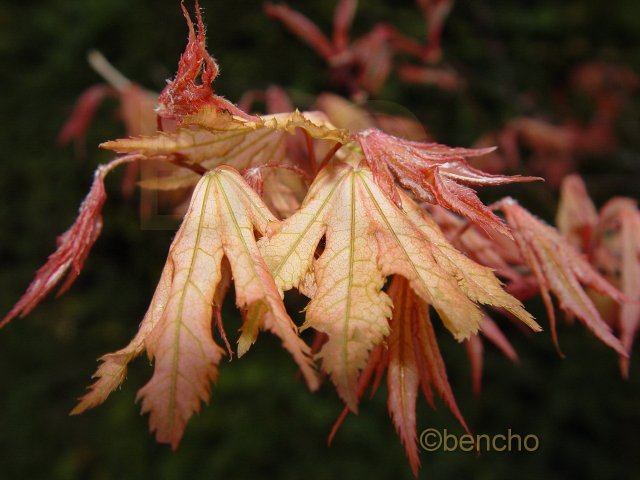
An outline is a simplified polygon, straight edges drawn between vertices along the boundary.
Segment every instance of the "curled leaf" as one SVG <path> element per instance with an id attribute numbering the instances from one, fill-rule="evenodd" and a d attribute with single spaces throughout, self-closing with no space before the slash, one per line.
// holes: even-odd
<path id="1" fill-rule="evenodd" d="M 206 35 L 198 0 L 196 0 L 195 5 L 197 25 L 197 32 L 185 6 L 182 3 L 182 9 L 189 31 L 188 43 L 179 61 L 178 70 L 174 79 L 168 82 L 167 86 L 161 93 L 159 99 L 159 114 L 165 117 L 179 119 L 194 112 L 207 105 L 243 118 L 252 118 L 250 116 L 222 97 L 215 95 L 211 84 L 218 74 L 219 69 L 215 61 L 206 48 Z"/>
<path id="2" fill-rule="evenodd" d="M 297 335 L 296 328 L 286 312 L 277 288 L 257 246 L 254 231 L 264 234 L 269 224 L 277 220 L 236 171 L 228 167 L 218 167 L 204 176 L 197 185 L 184 220 L 172 244 L 162 276 L 148 312 L 134 340 L 125 348 L 113 354 L 106 355 L 96 375 L 98 379 L 73 413 L 78 413 L 101 402 L 124 378 L 127 363 L 145 349 L 155 364 L 153 378 L 139 391 L 138 398 L 142 399 L 142 412 L 150 412 L 150 424 L 160 442 L 170 443 L 175 449 L 181 438 L 187 421 L 210 397 L 210 383 L 215 380 L 223 351 L 212 338 L 212 320 L 221 328 L 219 307 L 228 283 L 227 268 L 233 276 L 238 307 L 243 311 L 244 319 L 238 344 L 238 354 L 243 355 L 255 340 L 259 330 L 270 330 L 282 339 L 284 348 L 290 352 L 298 364 L 311 388 L 317 387 L 317 380 L 307 347 Z"/>

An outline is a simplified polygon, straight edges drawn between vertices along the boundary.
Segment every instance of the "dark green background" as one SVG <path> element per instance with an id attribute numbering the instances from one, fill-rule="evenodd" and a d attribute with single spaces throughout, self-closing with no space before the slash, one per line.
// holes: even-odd
<path id="1" fill-rule="evenodd" d="M 134 399 L 135 391 L 147 381 L 152 369 L 143 358 L 134 363 L 125 386 L 100 407 L 79 417 L 66 416 L 96 368 L 95 357 L 125 345 L 136 330 L 155 286 L 173 232 L 141 230 L 136 204 L 119 196 L 117 173 L 108 183 L 110 198 L 104 212 L 105 226 L 84 271 L 70 292 L 57 301 L 47 300 L 27 318 L 16 320 L 0 333 L 0 478 L 7 479 L 368 478 L 411 478 L 410 468 L 387 414 L 384 386 L 374 399 L 363 401 L 360 416 L 349 416 L 330 449 L 325 439 L 342 406 L 328 384 L 312 395 L 296 377 L 292 361 L 268 333 L 242 360 L 224 364 L 210 405 L 191 421 L 177 453 L 155 443 Z M 87 139 L 87 159 L 76 159 L 72 149 L 55 147 L 55 137 L 80 92 L 101 79 L 86 65 L 85 56 L 90 47 L 100 49 L 127 77 L 158 91 L 173 73 L 187 34 L 177 1 L 57 0 L 23 2 L 7 0 L 0 3 L 0 313 L 10 309 L 54 246 L 54 238 L 72 222 L 96 164 L 111 158 L 96 148 L 97 143 L 123 134 L 110 101 L 101 108 Z M 521 356 L 520 365 L 509 364 L 494 348 L 487 347 L 484 393 L 477 400 L 471 393 L 468 367 L 463 350 L 440 328 L 439 333 L 454 390 L 471 429 L 476 433 L 533 433 L 541 439 L 536 453 L 423 454 L 421 478 L 640 479 L 640 370 L 634 354 L 629 382 L 619 378 L 615 355 L 577 325 L 560 327 L 560 340 L 568 359 L 557 358 L 546 332 L 532 337 L 505 326 Z M 562 121 L 552 94 L 564 88 L 573 67 L 592 58 L 618 62 L 640 71 L 640 3 L 635 0 L 505 1 L 458 1 L 444 37 L 445 57 L 464 74 L 470 86 L 463 94 L 444 93 L 429 87 L 403 86 L 394 75 L 378 98 L 402 104 L 427 124 L 442 142 L 464 146 L 518 114 Z M 277 83 L 287 88 L 302 108 L 317 93 L 330 88 L 322 61 L 276 23 L 262 16 L 260 1 L 203 1 L 211 49 L 223 68 L 215 90 L 235 101 L 245 90 Z M 638 98 L 627 104 L 619 123 L 620 148 L 610 155 L 585 159 L 580 168 L 599 203 L 614 194 L 638 195 L 640 134 Z M 380 20 L 390 21 L 408 34 L 422 35 L 422 23 L 412 2 L 362 1 L 354 30 L 361 34 Z M 540 186 L 521 186 L 518 196 L 541 216 L 552 219 L 557 193 Z M 434 413 L 420 401 L 418 429 L 432 427 L 462 433 L 442 404 Z M 293 2 L 327 29 L 333 2 Z M 235 330 L 238 320 L 230 306 L 226 317 L 229 333 Z M 486 200 L 514 190 L 487 191 Z M 543 318 L 538 302 L 528 306 Z M 588 117 L 590 105 L 577 103 Z"/>

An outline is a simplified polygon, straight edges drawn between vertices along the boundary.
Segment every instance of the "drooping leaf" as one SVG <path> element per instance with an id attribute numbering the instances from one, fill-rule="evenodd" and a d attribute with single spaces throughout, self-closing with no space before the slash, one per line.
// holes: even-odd
<path id="1" fill-rule="evenodd" d="M 169 264 L 164 269 L 148 310 L 135 336 L 129 344 L 116 352 L 107 354 L 100 358 L 101 363 L 93 378 L 98 379 L 89 388 L 89 392 L 81 398 L 77 406 L 71 411 L 72 415 L 79 414 L 104 402 L 112 391 L 119 387 L 126 377 L 128 364 L 145 350 L 145 340 L 155 327 L 160 319 L 170 296 L 174 269 L 173 264 Z"/>
<path id="2" fill-rule="evenodd" d="M 57 239 L 57 250 L 50 255 L 47 261 L 36 273 L 35 277 L 24 294 L 12 309 L 0 322 L 0 328 L 19 315 L 23 317 L 29 313 L 64 279 L 58 295 L 63 294 L 73 283 L 79 275 L 93 245 L 99 236 L 102 228 L 102 220 L 101 211 L 107 197 L 104 184 L 104 178 L 111 170 L 121 164 L 138 160 L 138 156 L 127 156 L 115 160 L 105 165 L 100 166 L 95 172 L 93 182 L 90 190 L 80 207 L 78 215 L 73 225 Z"/>
<path id="3" fill-rule="evenodd" d="M 477 186 L 502 184 L 538 180 L 532 177 L 493 175 L 487 174 L 468 165 L 466 158 L 482 155 L 491 152 L 494 148 L 476 149 L 454 148 L 434 143 L 425 143 L 406 140 L 386 134 L 376 129 L 369 129 L 358 133 L 357 138 L 361 146 L 366 160 L 378 184 L 389 198 L 399 205 L 400 200 L 394 183 L 394 176 L 401 186 L 413 192 L 420 201 L 437 204 L 460 214 L 490 233 L 496 231 L 510 237 L 509 228 L 479 200 L 474 191 L 460 183 Z"/>
<path id="4" fill-rule="evenodd" d="M 307 310 L 305 326 L 327 333 L 328 339 L 319 353 L 324 371 L 328 372 L 340 395 L 351 410 L 356 411 L 358 375 L 367 363 L 369 353 L 389 332 L 388 322 L 391 312 L 391 301 L 382 290 L 385 277 L 395 274 L 405 277 L 418 296 L 435 308 L 449 330 L 460 340 L 477 331 L 482 315 L 476 303 L 489 304 L 506 309 L 533 327 L 538 327 L 516 299 L 505 293 L 490 269 L 476 264 L 450 246 L 436 226 L 419 213 L 420 208 L 404 195 L 403 204 L 412 210 L 402 211 L 385 196 L 368 169 L 358 165 L 360 158 L 355 155 L 347 163 L 335 162 L 319 173 L 311 187 L 300 210 L 279 226 L 277 232 L 260 240 L 260 247 L 279 288 L 284 291 L 297 286 L 312 297 Z M 325 242 L 323 251 L 315 258 L 317 247 L 324 236 Z"/>
<path id="5" fill-rule="evenodd" d="M 481 392 L 483 367 L 484 361 L 484 346 L 483 337 L 487 339 L 492 343 L 508 358 L 514 362 L 518 360 L 517 353 L 509 341 L 494 321 L 489 317 L 485 315 L 482 320 L 480 329 L 480 333 L 472 336 L 465 342 L 465 346 L 471 367 L 471 377 L 474 394 L 479 395 Z"/>
<path id="6" fill-rule="evenodd" d="M 238 345 L 238 354 L 243 355 L 255 340 L 259 330 L 269 330 L 281 338 L 284 346 L 294 357 L 311 388 L 317 387 L 317 380 L 307 347 L 297 335 L 295 326 L 286 312 L 279 293 L 257 246 L 254 230 L 263 234 L 275 218 L 237 172 L 229 167 L 218 167 L 203 177 L 195 189 L 190 206 L 183 223 L 172 244 L 167 262 L 150 308 L 136 337 L 126 348 L 104 357 L 96 375 L 98 379 L 73 413 L 78 413 L 103 401 L 110 392 L 120 384 L 126 373 L 126 364 L 145 349 L 155 364 L 153 377 L 139 392 L 143 412 L 150 412 L 151 429 L 156 431 L 157 441 L 178 445 L 189 417 L 199 410 L 201 401 L 208 402 L 211 382 L 217 378 L 217 366 L 224 353 L 212 338 L 212 321 L 219 317 L 221 289 L 226 290 L 223 258 L 227 258 L 229 268 L 234 280 L 237 304 L 245 314 Z"/>
<path id="7" fill-rule="evenodd" d="M 73 140 L 82 149 L 79 153 L 83 154 L 84 146 L 84 141 L 87 130 L 94 116 L 96 111 L 105 98 L 117 95 L 113 88 L 108 85 L 102 84 L 97 84 L 84 91 L 74 106 L 72 113 L 59 132 L 57 140 L 59 144 L 65 145 Z"/>
<path id="8" fill-rule="evenodd" d="M 419 460 L 416 436 L 416 420 L 415 407 L 419 385 L 428 400 L 432 399 L 431 388 L 435 388 L 447 406 L 466 430 L 468 429 L 456 402 L 448 380 L 443 360 L 440 353 L 428 311 L 428 304 L 417 297 L 404 278 L 395 276 L 387 293 L 393 301 L 394 310 L 391 322 L 391 331 L 388 341 L 388 359 L 387 382 L 389 394 L 388 407 L 395 426 L 405 447 L 414 475 L 418 472 Z"/>
<path id="9" fill-rule="evenodd" d="M 624 301 L 624 296 L 601 276 L 560 234 L 557 230 L 539 220 L 522 207 L 513 199 L 507 198 L 497 204 L 505 214 L 508 223 L 511 227 L 524 261 L 531 269 L 537 280 L 549 317 L 554 342 L 558 345 L 555 328 L 555 315 L 549 291 L 553 292 L 559 300 L 561 309 L 573 314 L 585 324 L 598 338 L 621 354 L 627 356 L 626 352 L 619 339 L 615 337 L 584 290 L 582 285 L 587 285 L 599 292 L 610 297 L 620 303 Z"/>
<path id="10" fill-rule="evenodd" d="M 416 423 L 416 404 L 419 388 L 429 404 L 435 409 L 432 388 L 437 392 L 465 430 L 469 431 L 455 400 L 446 372 L 444 361 L 440 353 L 432 324 L 429 317 L 429 305 L 420 299 L 409 286 L 407 280 L 399 276 L 394 276 L 387 292 L 393 303 L 393 313 L 390 323 L 390 332 L 386 345 L 381 344 L 374 348 L 365 368 L 359 376 L 357 397 L 361 398 L 371 383 L 373 396 L 385 371 L 388 389 L 388 407 L 395 427 L 405 448 L 413 473 L 417 475 L 420 463 L 417 446 Z M 346 405 L 333 427 L 329 437 L 330 444 L 349 410 Z"/>

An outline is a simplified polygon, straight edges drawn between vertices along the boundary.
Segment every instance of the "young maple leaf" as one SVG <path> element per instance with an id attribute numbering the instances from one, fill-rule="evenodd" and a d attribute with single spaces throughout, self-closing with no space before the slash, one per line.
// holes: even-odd
<path id="1" fill-rule="evenodd" d="M 47 261 L 36 273 L 35 277 L 24 294 L 12 309 L 0 322 L 0 328 L 18 315 L 24 317 L 30 312 L 64 279 L 65 279 L 57 295 L 63 294 L 73 283 L 79 275 L 93 245 L 99 236 L 102 228 L 102 220 L 101 211 L 107 197 L 104 184 L 104 179 L 109 172 L 119 165 L 140 159 L 132 155 L 114 160 L 108 164 L 100 166 L 95 172 L 91 188 L 80 207 L 78 215 L 73 225 L 57 239 L 57 250 L 49 256 Z"/>
<path id="2" fill-rule="evenodd" d="M 471 369 L 472 388 L 475 395 L 479 395 L 481 393 L 484 358 L 484 349 L 483 338 L 485 338 L 495 345 L 507 358 L 516 363 L 518 359 L 516 351 L 512 345 L 498 326 L 492 319 L 485 315 L 482 320 L 480 327 L 480 333 L 473 335 L 465 342 L 465 346 Z"/>
<path id="3" fill-rule="evenodd" d="M 164 271 L 148 312 L 135 339 L 124 349 L 104 357 L 95 377 L 99 378 L 72 413 L 78 413 L 99 403 L 124 379 L 128 362 L 145 350 L 156 363 L 151 380 L 139 391 L 143 412 L 150 412 L 150 425 L 159 441 L 177 447 L 189 418 L 200 409 L 200 401 L 208 402 L 210 394 L 210 382 L 217 378 L 217 367 L 223 353 L 212 337 L 212 317 L 220 314 L 219 285 L 224 285 L 223 256 L 227 259 L 234 280 L 237 306 L 245 313 L 238 344 L 238 355 L 243 355 L 255 340 L 259 330 L 269 330 L 281 338 L 284 346 L 292 355 L 301 369 L 310 388 L 317 388 L 317 379 L 309 354 L 309 349 L 298 336 L 295 326 L 286 311 L 276 285 L 257 247 L 254 230 L 264 235 L 268 225 L 277 220 L 236 171 L 223 165 L 207 173 L 196 186 L 188 212 L 172 244 Z"/>
<path id="4" fill-rule="evenodd" d="M 554 342 L 559 350 L 555 324 L 555 314 L 549 291 L 553 292 L 560 302 L 560 307 L 567 312 L 573 314 L 585 324 L 596 336 L 623 356 L 627 356 L 627 352 L 618 338 L 613 335 L 610 328 L 604 321 L 591 300 L 583 289 L 581 284 L 587 285 L 620 303 L 625 301 L 625 296 L 609 283 L 555 229 L 536 218 L 511 198 L 506 198 L 495 205 L 504 212 L 524 261 L 531 269 L 537 280 L 549 317 Z"/>
<path id="5" fill-rule="evenodd" d="M 387 362 L 388 408 L 396 429 L 404 445 L 413 473 L 417 476 L 419 460 L 416 432 L 416 403 L 419 386 L 430 406 L 434 406 L 431 388 L 435 389 L 448 407 L 467 432 L 469 430 L 457 405 L 447 376 L 444 363 L 437 344 L 434 330 L 429 317 L 429 305 L 421 300 L 409 286 L 404 278 L 395 275 L 388 290 L 388 294 L 392 300 L 394 307 L 393 315 L 390 322 L 390 334 L 387 341 L 388 349 Z"/>
<path id="6" fill-rule="evenodd" d="M 278 286 L 283 291 L 297 287 L 310 297 L 304 328 L 311 327 L 329 335 L 318 355 L 324 369 L 331 377 L 341 397 L 352 411 L 357 411 L 358 374 L 367 364 L 370 351 L 388 335 L 392 304 L 387 294 L 381 291 L 386 277 L 395 274 L 405 277 L 417 295 L 436 309 L 448 329 L 461 341 L 477 331 L 483 314 L 475 303 L 482 303 L 505 309 L 535 329 L 537 325 L 517 300 L 506 293 L 489 268 L 476 264 L 450 245 L 434 223 L 405 194 L 402 198 L 406 210 L 400 210 L 381 190 L 366 167 L 358 165 L 362 159 L 354 153 L 347 163 L 335 162 L 321 171 L 312 185 L 300 210 L 281 224 L 276 232 L 260 239 L 260 248 Z M 326 245 L 319 257 L 315 258 L 317 246 L 324 236 Z"/>
<path id="7" fill-rule="evenodd" d="M 197 25 L 197 32 L 183 2 L 181 7 L 189 29 L 189 37 L 187 45 L 180 59 L 177 72 L 175 77 L 160 94 L 158 114 L 162 116 L 179 120 L 184 116 L 189 115 L 208 105 L 242 118 L 253 118 L 225 99 L 215 94 L 211 84 L 218 74 L 219 69 L 215 61 L 206 48 L 206 35 L 198 0 L 196 0 L 195 5 Z"/>
<path id="8" fill-rule="evenodd" d="M 455 148 L 435 143 L 425 143 L 406 140 L 389 135 L 376 129 L 367 129 L 356 135 L 367 163 L 380 187 L 396 204 L 400 205 L 399 195 L 395 187 L 394 178 L 405 188 L 413 192 L 420 201 L 437 204 L 459 213 L 488 232 L 497 231 L 511 238 L 508 227 L 479 200 L 474 191 L 460 183 L 477 186 L 492 185 L 540 180 L 534 177 L 491 175 L 473 168 L 467 163 L 466 158 L 482 155 L 491 152 L 494 148 L 475 149 Z"/>
<path id="9" fill-rule="evenodd" d="M 573 174 L 563 178 L 561 186 L 560 200 L 558 206 L 555 223 L 560 231 L 578 251 L 588 252 L 591 250 L 591 244 L 593 235 L 593 231 L 598 221 L 598 214 L 594 205 L 587 192 L 585 185 L 580 176 Z"/>
<path id="10" fill-rule="evenodd" d="M 332 39 L 327 38 L 313 22 L 303 15 L 283 4 L 265 4 L 265 11 L 267 15 L 280 21 L 293 33 L 299 37 L 315 50 L 329 64 L 334 82 L 348 90 L 353 96 L 358 96 L 365 92 L 376 93 L 382 86 L 390 73 L 392 66 L 392 50 L 389 45 L 393 30 L 389 25 L 380 24 L 354 42 L 349 43 L 349 32 L 357 5 L 357 0 L 340 0 L 336 6 L 334 17 Z"/>
<path id="11" fill-rule="evenodd" d="M 339 144 L 349 143 L 351 137 L 346 131 L 333 126 L 322 112 L 295 112 L 267 115 L 251 120 L 242 119 L 210 107 L 204 107 L 194 115 L 183 118 L 182 123 L 183 127 L 172 133 L 161 132 L 153 136 L 121 139 L 104 143 L 100 146 L 121 153 L 136 153 L 150 159 L 169 159 L 178 165 L 192 168 L 180 168 L 166 176 L 142 180 L 141 187 L 164 190 L 193 186 L 202 173 L 221 164 L 229 165 L 241 171 L 263 166 L 296 169 L 300 158 L 293 157 L 286 140 L 301 130 L 309 137 Z M 268 203 L 278 202 L 271 198 Z M 195 166 L 198 173 L 193 172 Z"/>
<path id="12" fill-rule="evenodd" d="M 357 396 L 361 398 L 373 379 L 372 396 L 375 392 L 386 369 L 388 392 L 388 407 L 391 418 L 403 444 L 413 472 L 416 477 L 420 466 L 416 430 L 416 404 L 419 388 L 430 406 L 435 409 L 432 388 L 436 390 L 446 405 L 468 433 L 468 428 L 458 407 L 446 373 L 444 361 L 439 350 L 434 330 L 429 315 L 429 305 L 418 297 L 410 287 L 406 279 L 400 276 L 394 276 L 387 291 L 393 303 L 393 314 L 390 320 L 390 333 L 387 340 L 386 346 L 381 344 L 374 349 L 365 368 L 359 377 Z M 330 444 L 349 411 L 346 405 L 333 427 L 329 436 Z"/>
<path id="13" fill-rule="evenodd" d="M 93 68 L 107 80 L 108 84 L 98 84 L 91 87 L 81 94 L 76 103 L 70 116 L 61 129 L 58 136 L 58 143 L 64 145 L 74 140 L 78 146 L 84 146 L 84 142 L 88 128 L 92 121 L 98 107 L 106 97 L 110 96 L 118 99 L 120 103 L 119 114 L 124 124 L 127 134 L 131 136 L 149 135 L 157 131 L 157 118 L 155 107 L 158 95 L 157 93 L 148 91 L 126 78 L 100 53 L 96 51 L 91 51 L 88 56 L 89 62 Z"/>
<path id="14" fill-rule="evenodd" d="M 621 341 L 626 351 L 630 353 L 634 339 L 640 326 L 640 212 L 636 205 L 635 208 L 624 208 L 620 213 L 620 231 L 622 252 L 621 259 L 621 290 L 629 300 L 622 305 L 619 315 L 619 321 L 621 333 Z M 621 366 L 624 377 L 628 377 L 629 363 L 629 358 L 621 355 Z"/>
<path id="15" fill-rule="evenodd" d="M 418 5 L 422 12 L 424 18 L 427 35 L 427 41 L 425 45 L 422 45 L 416 40 L 396 32 L 393 37 L 393 45 L 396 50 L 414 55 L 426 63 L 435 63 L 439 62 L 442 56 L 441 45 L 441 38 L 445 21 L 449 14 L 453 5 L 453 0 L 417 0 Z"/>
<path id="16" fill-rule="evenodd" d="M 445 235 L 451 244 L 478 263 L 493 269 L 499 277 L 508 279 L 510 283 L 522 281 L 522 275 L 511 265 L 518 265 L 522 263 L 521 257 L 516 245 L 510 240 L 503 237 L 489 237 L 474 225 L 454 214 L 448 210 L 437 205 L 426 205 L 428 211 Z"/>
<path id="17" fill-rule="evenodd" d="M 636 201 L 628 198 L 619 197 L 610 200 L 601 210 L 596 228 L 599 246 L 595 256 L 597 264 L 603 256 L 611 260 L 604 270 L 614 271 L 610 275 L 624 294 L 627 300 L 620 307 L 612 321 L 619 331 L 622 345 L 630 355 L 634 340 L 640 325 L 640 213 Z M 629 374 L 630 360 L 628 356 L 620 355 L 620 366 L 622 374 L 627 379 Z"/>
<path id="18" fill-rule="evenodd" d="M 430 138 L 422 124 L 406 110 L 399 115 L 390 114 L 386 112 L 372 111 L 359 104 L 350 101 L 338 95 L 326 92 L 319 95 L 314 104 L 320 111 L 324 112 L 333 124 L 354 133 L 370 128 L 376 127 L 389 134 L 417 141 L 426 141 Z"/>

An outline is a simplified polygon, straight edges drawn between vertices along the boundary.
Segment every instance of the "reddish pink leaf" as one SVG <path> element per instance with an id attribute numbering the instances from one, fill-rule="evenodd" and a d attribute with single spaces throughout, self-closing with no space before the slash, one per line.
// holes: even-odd
<path id="1" fill-rule="evenodd" d="M 621 287 L 623 292 L 629 300 L 621 305 L 620 318 L 621 341 L 626 351 L 630 353 L 634 339 L 640 326 L 640 211 L 636 209 L 624 209 L 620 214 L 621 230 L 622 263 L 621 276 Z M 623 374 L 628 378 L 629 358 L 622 356 L 621 363 Z"/>
<path id="2" fill-rule="evenodd" d="M 80 144 L 84 142 L 87 130 L 93 118 L 98 107 L 107 96 L 117 96 L 116 92 L 112 87 L 102 84 L 98 84 L 91 87 L 82 93 L 75 105 L 71 115 L 62 128 L 58 135 L 57 142 L 63 146 L 72 141 L 74 141 Z"/>
<path id="3" fill-rule="evenodd" d="M 514 348 L 495 322 L 487 316 L 485 316 L 481 324 L 481 334 L 492 343 L 508 358 L 514 362 L 518 362 L 518 357 Z"/>
<path id="4" fill-rule="evenodd" d="M 598 215 L 595 207 L 588 195 L 583 180 L 577 175 L 573 174 L 565 177 L 561 185 L 561 194 L 556 217 L 556 224 L 558 228 L 568 239 L 573 246 L 577 249 L 584 252 L 589 252 L 591 248 L 593 230 L 598 220 Z"/>
<path id="5" fill-rule="evenodd" d="M 481 394 L 484 348 L 482 338 L 480 334 L 472 335 L 465 344 L 471 368 L 472 387 L 475 395 Z M 511 344 L 496 324 L 489 317 L 484 315 L 481 325 L 481 334 L 501 350 L 506 357 L 515 362 L 518 358 L 515 350 Z"/>
<path id="6" fill-rule="evenodd" d="M 335 9 L 333 23 L 333 44 L 337 50 L 344 50 L 349 45 L 349 32 L 357 7 L 357 0 L 339 0 L 339 1 Z"/>
<path id="7" fill-rule="evenodd" d="M 484 348 L 482 340 L 480 336 L 477 334 L 472 336 L 467 340 L 464 343 L 471 370 L 471 382 L 474 395 L 479 396 L 481 392 L 483 367 L 484 361 Z"/>
<path id="8" fill-rule="evenodd" d="M 600 244 L 594 255 L 596 264 L 604 270 L 616 283 L 625 295 L 627 299 L 614 314 L 609 316 L 620 333 L 622 345 L 630 355 L 636 334 L 640 326 L 640 213 L 635 200 L 619 197 L 611 200 L 601 209 L 599 221 L 596 230 Z M 629 372 L 629 357 L 620 356 L 620 364 L 622 375 L 627 379 Z"/>
<path id="9" fill-rule="evenodd" d="M 183 3 L 182 6 L 183 13 L 188 25 L 189 33 L 188 43 L 180 59 L 177 73 L 173 81 L 169 81 L 159 98 L 160 115 L 178 119 L 196 112 L 204 106 L 209 105 L 243 118 L 252 118 L 224 98 L 215 95 L 211 84 L 218 74 L 219 70 L 215 61 L 206 49 L 206 35 L 198 0 L 196 0 L 195 5 L 198 31 L 196 32 L 193 23 Z"/>
<path id="10" fill-rule="evenodd" d="M 370 129 L 360 132 L 357 136 L 366 160 L 378 184 L 389 197 L 399 206 L 400 200 L 394 182 L 394 176 L 401 186 L 410 190 L 422 201 L 441 205 L 464 216 L 488 232 L 497 231 L 510 238 L 509 228 L 479 200 L 474 191 L 456 182 L 479 186 L 484 185 L 498 185 L 508 183 L 537 180 L 537 178 L 516 176 L 490 175 L 469 166 L 465 158 L 482 155 L 491 152 L 494 148 L 476 149 L 454 148 L 435 143 L 425 143 L 406 140 L 388 135 L 376 129 Z"/>
<path id="11" fill-rule="evenodd" d="M 37 271 L 34 279 L 22 297 L 0 323 L 0 328 L 18 315 L 23 317 L 31 311 L 65 278 L 58 295 L 63 294 L 73 283 L 80 273 L 91 249 L 100 234 L 102 226 L 101 210 L 106 198 L 104 179 L 108 172 L 120 164 L 135 160 L 139 157 L 133 155 L 117 159 L 108 164 L 98 167 L 94 175 L 93 183 L 89 192 L 80 207 L 78 217 L 72 226 L 57 239 L 57 250 L 49 256 L 48 261 Z"/>
<path id="12" fill-rule="evenodd" d="M 508 198 L 500 201 L 499 206 L 506 216 L 524 260 L 532 270 L 537 279 L 550 320 L 552 334 L 557 345 L 555 334 L 555 315 L 549 292 L 552 291 L 560 301 L 560 307 L 568 313 L 574 314 L 601 340 L 622 355 L 627 355 L 623 345 L 611 332 L 610 328 L 604 321 L 591 300 L 583 289 L 582 284 L 587 285 L 621 303 L 625 300 L 623 294 L 606 281 L 554 228 L 542 222 L 523 208 L 513 199 Z"/>
<path id="13" fill-rule="evenodd" d="M 318 28 L 318 27 L 305 16 L 283 4 L 278 5 L 267 3 L 264 8 L 267 15 L 280 21 L 293 33 L 308 44 L 321 56 L 327 60 L 335 54 L 334 47 L 324 34 Z"/>
<path id="14" fill-rule="evenodd" d="M 444 363 L 439 350 L 428 312 L 429 305 L 418 298 L 405 278 L 395 275 L 387 292 L 394 304 L 393 316 L 390 322 L 390 334 L 387 341 L 387 347 L 380 345 L 373 350 L 366 367 L 359 376 L 357 398 L 362 397 L 373 378 L 374 382 L 373 391 L 378 387 L 375 377 L 380 376 L 386 369 L 388 390 L 388 408 L 396 429 L 402 441 L 414 475 L 416 476 L 420 465 L 416 429 L 416 403 L 419 386 L 430 405 L 434 407 L 432 389 L 436 390 L 445 403 L 467 432 L 468 428 L 457 405 L 447 377 Z M 329 437 L 330 444 L 349 410 L 346 406 L 333 427 Z"/>

